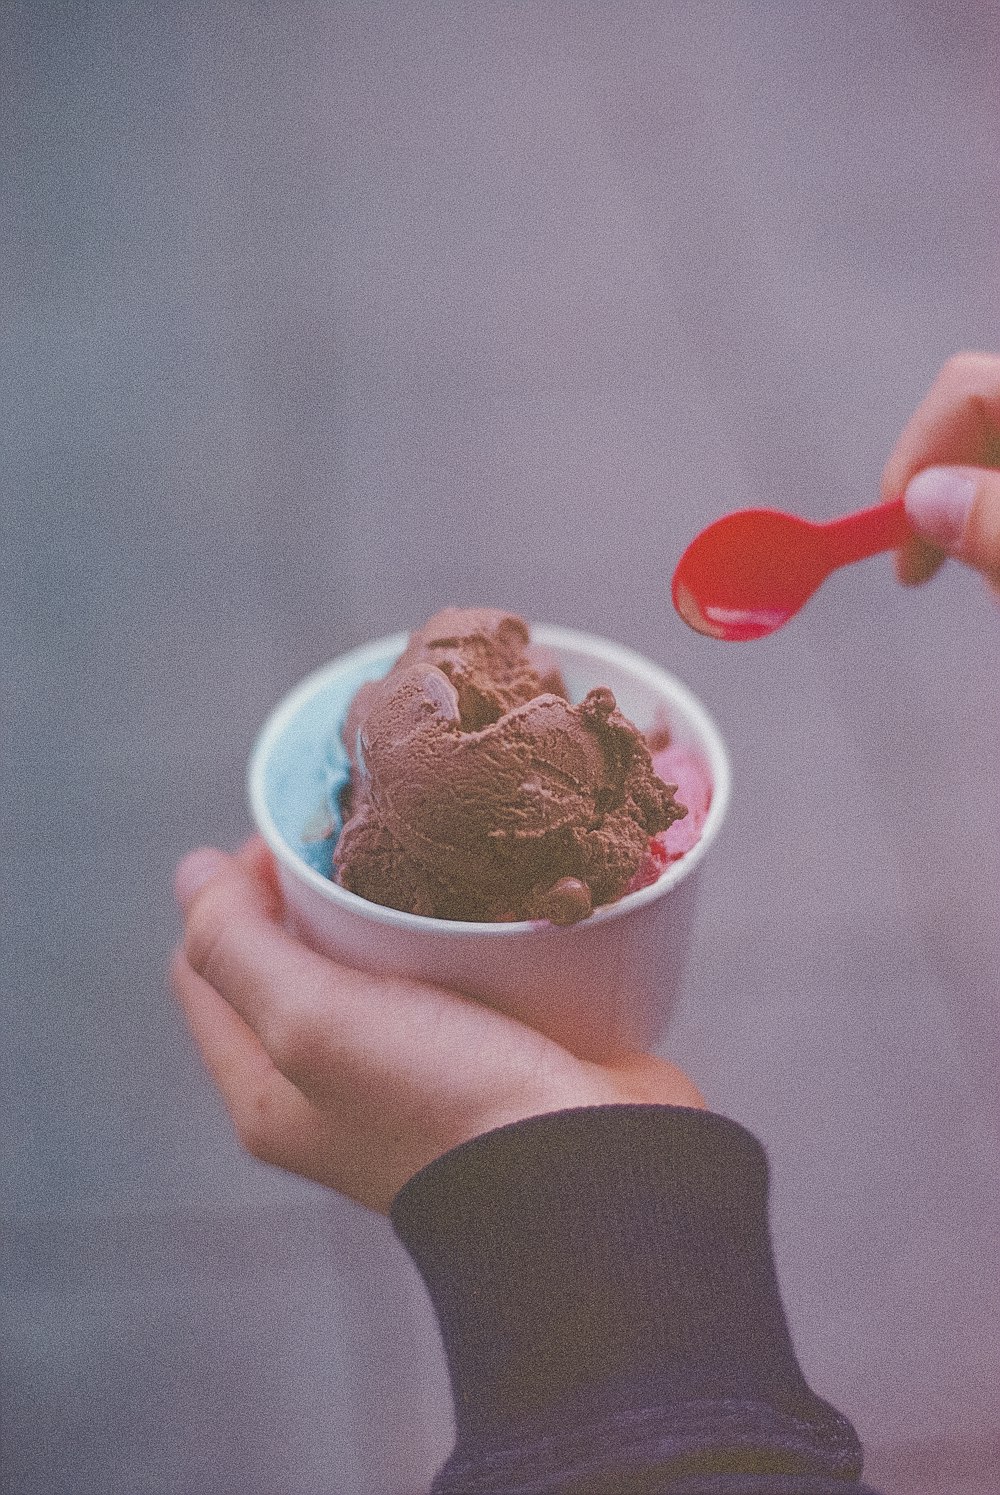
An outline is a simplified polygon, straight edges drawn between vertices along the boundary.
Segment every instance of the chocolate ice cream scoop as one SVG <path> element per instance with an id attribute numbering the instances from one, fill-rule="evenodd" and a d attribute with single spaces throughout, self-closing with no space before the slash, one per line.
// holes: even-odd
<path id="1" fill-rule="evenodd" d="M 425 916 L 480 921 L 535 918 L 570 924 L 623 894 L 646 853 L 650 838 L 687 813 L 654 771 L 643 735 L 618 711 L 611 690 L 596 688 L 578 705 L 569 704 L 559 674 L 531 654 L 528 627 L 521 618 L 500 611 L 446 609 L 413 634 L 404 653 L 385 679 L 361 688 L 349 711 L 343 735 L 353 764 L 348 814 L 335 854 L 336 878 L 343 886 L 372 901 Z"/>
<path id="2" fill-rule="evenodd" d="M 472 732 L 499 718 L 505 711 L 548 690 L 565 697 L 565 686 L 555 659 L 531 644 L 528 625 L 522 618 L 499 609 L 468 609 L 446 608 L 433 615 L 423 626 L 410 634 L 407 646 L 389 674 L 393 679 L 413 664 L 424 662 L 435 666 L 454 687 L 462 729 Z M 359 766 L 357 760 L 358 733 L 373 703 L 387 686 L 384 680 L 363 685 L 353 699 L 343 730 L 343 739 L 351 761 L 352 779 L 342 809 L 349 815 L 354 784 Z"/>

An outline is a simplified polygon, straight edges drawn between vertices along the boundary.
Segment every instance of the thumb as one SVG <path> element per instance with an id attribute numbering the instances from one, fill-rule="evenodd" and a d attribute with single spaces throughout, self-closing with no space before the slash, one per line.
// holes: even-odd
<path id="1" fill-rule="evenodd" d="M 907 516 L 919 536 L 940 549 L 983 573 L 995 588 L 1000 582 L 1000 470 L 965 466 L 937 466 L 927 468 L 912 478 L 906 488 L 904 498 Z"/>

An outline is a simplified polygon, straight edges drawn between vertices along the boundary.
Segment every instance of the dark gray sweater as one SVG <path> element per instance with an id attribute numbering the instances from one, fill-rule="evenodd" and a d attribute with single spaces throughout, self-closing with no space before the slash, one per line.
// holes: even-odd
<path id="1" fill-rule="evenodd" d="M 624 1105 L 561 1111 L 503 1127 L 452 1150 L 412 1178 L 392 1202 L 393 1226 L 422 1273 L 438 1318 L 451 1377 L 457 1428 L 456 1447 L 432 1486 L 437 1495 L 736 1495 L 872 1495 L 860 1481 L 862 1454 L 851 1423 L 810 1391 L 797 1362 L 782 1307 L 769 1236 L 767 1160 L 761 1145 L 741 1126 L 716 1114 L 671 1106 Z"/>

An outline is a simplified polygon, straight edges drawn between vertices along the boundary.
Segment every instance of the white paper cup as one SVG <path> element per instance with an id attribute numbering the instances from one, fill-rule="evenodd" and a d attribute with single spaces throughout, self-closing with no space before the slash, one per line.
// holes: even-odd
<path id="1" fill-rule="evenodd" d="M 597 685 L 611 687 L 621 711 L 644 732 L 666 721 L 674 742 L 692 749 L 703 759 L 712 780 L 712 799 L 700 840 L 653 884 L 594 911 L 586 920 L 564 928 L 541 922 L 485 923 L 435 919 L 376 905 L 333 883 L 327 874 L 336 837 L 317 839 L 318 827 L 346 764 L 339 733 L 349 704 L 361 683 L 382 677 L 405 647 L 407 635 L 390 636 L 346 654 L 308 677 L 275 710 L 262 729 L 248 767 L 248 795 L 257 826 L 276 857 L 289 927 L 316 950 L 356 969 L 425 980 L 457 990 L 528 1023 L 587 1059 L 609 1058 L 624 1049 L 652 1047 L 672 1012 L 689 945 L 701 864 L 722 826 L 730 793 L 730 768 L 724 743 L 705 709 L 681 682 L 637 654 L 614 643 L 561 627 L 533 626 L 532 641 L 555 651 L 573 702 Z"/>

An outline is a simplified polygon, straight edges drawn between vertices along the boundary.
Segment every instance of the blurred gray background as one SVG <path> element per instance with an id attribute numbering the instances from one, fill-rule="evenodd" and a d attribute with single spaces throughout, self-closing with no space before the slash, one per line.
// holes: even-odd
<path id="1" fill-rule="evenodd" d="M 417 1276 L 384 1221 L 243 1157 L 165 988 L 164 970 L 178 927 L 169 889 L 175 859 L 196 843 L 235 844 L 248 833 L 243 768 L 259 723 L 301 675 L 357 642 L 412 625 L 442 604 L 487 601 L 621 639 L 679 674 L 705 699 L 733 748 L 736 802 L 710 869 L 683 1005 L 663 1048 L 690 1068 L 715 1106 L 752 1127 L 772 1154 L 775 1243 L 796 1343 L 810 1382 L 854 1420 L 889 1495 L 993 1495 L 1000 1484 L 998 1222 L 1000 615 L 976 579 L 951 566 L 919 594 L 898 589 L 884 558 L 836 577 L 786 632 L 757 646 L 722 646 L 689 633 L 669 608 L 670 570 L 690 535 L 725 508 L 768 501 L 822 518 L 873 500 L 884 457 L 945 356 L 961 347 L 999 347 L 997 9 L 993 4 L 688 0 L 684 3 L 30 4 L 2 9 L 3 211 L 3 890 L 1 1487 L 12 1495 L 411 1495 L 425 1487 L 451 1440 L 447 1388 L 432 1319 Z"/>

